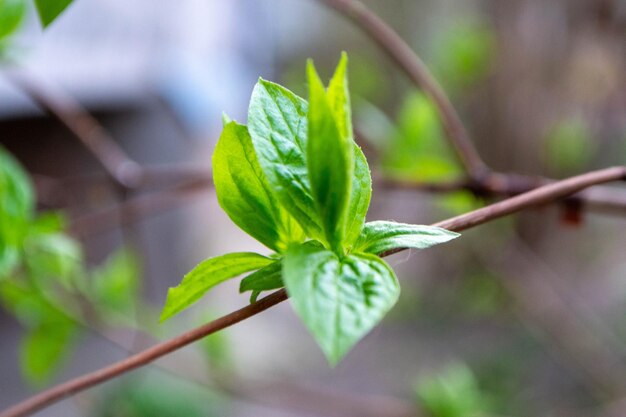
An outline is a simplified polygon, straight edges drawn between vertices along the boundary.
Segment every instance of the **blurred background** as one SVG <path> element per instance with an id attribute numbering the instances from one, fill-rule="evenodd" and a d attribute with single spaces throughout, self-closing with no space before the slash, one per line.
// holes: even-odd
<path id="1" fill-rule="evenodd" d="M 350 87 L 358 138 L 375 176 L 411 182 L 443 182 L 463 177 L 463 170 L 448 147 L 435 107 L 364 33 L 338 13 L 313 0 L 196 0 L 166 1 L 78 0 L 44 32 L 32 7 L 27 9 L 16 33 L 0 38 L 0 143 L 30 174 L 18 182 L 36 193 L 35 237 L 30 238 L 25 266 L 0 269 L 4 274 L 36 276 L 29 284 L 4 283 L 0 291 L 0 410 L 47 386 L 97 368 L 248 304 L 248 296 L 238 294 L 238 279 L 222 284 L 187 312 L 165 324 L 156 323 L 168 289 L 202 259 L 233 251 L 266 250 L 236 227 L 218 206 L 210 181 L 211 153 L 221 130 L 222 112 L 245 123 L 250 95 L 259 76 L 278 82 L 306 98 L 305 59 L 313 58 L 324 79 L 329 77 L 343 50 L 350 56 Z M 335 369 L 331 369 L 287 302 L 169 356 L 153 365 L 59 403 L 37 414 L 43 416 L 394 416 L 626 416 L 626 210 L 597 213 L 569 205 L 553 205 L 505 218 L 466 232 L 461 239 L 434 249 L 401 253 L 387 259 L 400 279 L 403 294 L 393 311 Z M 395 29 L 426 62 L 460 113 L 482 157 L 496 171 L 559 178 L 626 162 L 626 2 L 622 0 L 393 0 L 369 1 L 365 3 Z M 375 184 L 369 217 L 426 225 L 482 206 L 494 199 L 464 191 L 441 194 Z M 75 115 L 91 114 L 126 155 L 148 169 L 141 188 L 121 188 L 53 111 L 55 107 Z M 3 151 L 2 176 L 20 171 Z M 78 130 L 89 133 L 99 129 L 91 119 L 79 119 Z M 81 323 L 58 308 L 67 303 Z M 624 186 L 610 189 L 623 195 Z"/>

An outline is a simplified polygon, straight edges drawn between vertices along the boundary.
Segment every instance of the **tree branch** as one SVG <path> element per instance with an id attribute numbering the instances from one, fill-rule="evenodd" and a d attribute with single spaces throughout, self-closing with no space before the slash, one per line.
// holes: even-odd
<path id="1" fill-rule="evenodd" d="M 405 41 L 388 25 L 379 17 L 358 0 L 320 0 L 350 19 L 377 43 L 381 48 L 407 75 L 413 83 L 430 97 L 438 108 L 444 129 L 450 144 L 453 148 L 471 178 L 479 179 L 489 174 L 490 170 L 483 161 L 474 146 L 458 114 L 443 91 L 426 66 Z"/>
<path id="2" fill-rule="evenodd" d="M 167 341 L 158 344 L 150 348 L 111 365 L 55 386 L 36 395 L 2 412 L 1 417 L 19 417 L 28 415 L 64 398 L 140 367 L 211 334 L 251 317 L 287 299 L 286 291 L 281 289 L 258 301 L 243 308 Z M 588 173 L 540 187 L 534 190 L 463 215 L 434 224 L 455 231 L 461 231 L 534 206 L 539 206 L 577 192 L 594 185 L 614 181 L 626 181 L 626 166 L 618 166 Z M 379 254 L 385 257 L 399 250 Z"/>
<path id="3" fill-rule="evenodd" d="M 533 190 L 540 186 L 555 183 L 553 179 L 513 174 L 494 173 L 484 180 L 475 181 L 468 178 L 459 180 L 431 182 L 421 182 L 388 178 L 375 178 L 377 184 L 387 189 L 402 189 L 423 191 L 433 193 L 448 193 L 465 190 L 470 192 L 476 196 L 491 197 L 510 197 Z M 626 189 L 604 186 L 595 186 L 582 192 L 571 195 L 564 201 L 579 204 L 581 209 L 588 210 L 605 214 L 626 215 Z"/>

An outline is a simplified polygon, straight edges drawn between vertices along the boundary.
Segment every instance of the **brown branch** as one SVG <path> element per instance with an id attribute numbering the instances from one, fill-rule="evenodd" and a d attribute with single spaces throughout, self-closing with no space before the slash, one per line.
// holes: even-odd
<path id="1" fill-rule="evenodd" d="M 539 206 L 579 192 L 594 185 L 615 181 L 626 181 L 626 166 L 617 166 L 580 175 L 546 185 L 486 207 L 434 224 L 437 226 L 457 231 L 461 231 L 533 206 Z"/>
<path id="2" fill-rule="evenodd" d="M 470 177 L 477 179 L 482 178 L 490 172 L 475 148 L 458 114 L 443 91 L 426 66 L 411 48 L 394 30 L 379 17 L 358 0 L 320 0 L 337 11 L 349 18 L 377 43 L 382 49 L 407 75 L 413 83 L 430 97 L 438 108 L 443 126 L 450 144 L 465 167 Z"/>
<path id="3" fill-rule="evenodd" d="M 141 182 L 142 174 L 141 166 L 127 155 L 95 118 L 70 96 L 61 91 L 45 88 L 23 70 L 11 70 L 3 72 L 5 76 L 38 106 L 49 115 L 65 126 L 101 164 L 109 176 L 119 185 L 126 188 L 134 188 Z"/>
<path id="4" fill-rule="evenodd" d="M 4 411 L 0 417 L 18 417 L 30 414 L 75 393 L 79 392 L 140 367 L 202 338 L 255 315 L 287 299 L 287 292 L 282 289 L 256 302 L 207 324 L 145 350 L 117 363 L 50 388 Z M 591 172 L 543 186 L 531 191 L 457 217 L 434 224 L 455 231 L 461 231 L 533 206 L 541 205 L 564 197 L 596 184 L 626 180 L 626 166 L 621 166 Z M 398 251 L 390 251 L 380 255 L 385 256 Z"/>
<path id="5" fill-rule="evenodd" d="M 483 180 L 475 181 L 468 178 L 450 181 L 426 182 L 388 178 L 376 178 L 376 182 L 379 186 L 389 189 L 401 189 L 423 191 L 433 193 L 447 193 L 464 190 L 470 192 L 476 196 L 489 197 L 509 197 L 530 191 L 540 186 L 550 184 L 556 181 L 552 179 L 514 174 L 493 173 Z M 604 214 L 626 215 L 626 191 L 622 188 L 603 186 L 594 186 L 584 191 L 570 196 L 564 201 L 579 204 L 582 209 Z"/>

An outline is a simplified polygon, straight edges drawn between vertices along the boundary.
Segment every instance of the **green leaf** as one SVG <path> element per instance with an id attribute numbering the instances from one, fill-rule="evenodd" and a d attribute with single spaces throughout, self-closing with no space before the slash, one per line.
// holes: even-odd
<path id="1" fill-rule="evenodd" d="M 73 0 L 35 0 L 35 5 L 41 22 L 44 27 L 47 27 L 71 4 Z"/>
<path id="2" fill-rule="evenodd" d="M 342 253 L 345 236 L 348 204 L 350 199 L 354 166 L 354 152 L 353 143 L 349 137 L 345 137 L 340 133 L 339 126 L 323 85 L 311 61 L 306 66 L 309 85 L 308 138 L 307 150 L 308 154 L 307 165 L 311 188 L 324 232 L 325 240 L 335 252 Z"/>
<path id="3" fill-rule="evenodd" d="M 339 133 L 345 138 L 353 139 L 353 133 L 351 115 L 351 107 L 348 88 L 347 70 L 348 66 L 348 59 L 347 54 L 343 52 L 334 74 L 329 83 L 327 94 L 328 100 L 334 116 Z M 311 62 L 310 66 L 314 69 Z"/>
<path id="4" fill-rule="evenodd" d="M 284 286 L 282 278 L 282 260 L 277 260 L 269 265 L 256 271 L 243 279 L 240 284 L 240 293 L 248 291 L 266 291 L 281 288 Z"/>
<path id="5" fill-rule="evenodd" d="M 345 241 L 348 246 L 355 242 L 361 232 L 369 206 L 372 192 L 371 175 L 367 161 L 360 148 L 354 143 L 354 175 L 352 179 L 352 188 L 348 210 Z M 327 94 L 340 134 L 349 141 L 354 142 L 351 115 L 351 107 L 348 88 L 347 67 L 348 61 L 347 54 L 344 52 L 328 87 Z"/>
<path id="6" fill-rule="evenodd" d="M 29 234 L 50 234 L 60 232 L 65 228 L 66 224 L 66 220 L 63 214 L 58 212 L 46 212 L 44 213 L 38 214 L 36 218 L 30 223 L 30 227 Z"/>
<path id="7" fill-rule="evenodd" d="M 30 331 L 22 341 L 20 350 L 21 364 L 22 371 L 29 382 L 38 385 L 45 383 L 57 370 L 62 360 L 68 356 L 70 348 L 75 337 L 76 325 L 69 321 L 63 321 L 59 322 L 51 321 Z"/>
<path id="8" fill-rule="evenodd" d="M 164 321 L 168 319 L 182 311 L 202 297 L 208 290 L 220 283 L 249 271 L 255 270 L 266 266 L 273 262 L 273 260 L 258 254 L 249 252 L 237 252 L 208 259 L 202 262 L 186 275 L 179 286 L 169 289 L 166 302 L 161 315 L 160 322 Z"/>
<path id="9" fill-rule="evenodd" d="M 0 146 L 0 234 L 4 236 L 10 243 L 14 244 L 19 243 L 25 232 L 26 223 L 32 215 L 34 204 L 34 198 L 32 185 L 26 173 L 14 157 L 8 153 L 5 149 Z"/>
<path id="10" fill-rule="evenodd" d="M 491 414 L 493 403 L 490 398 L 481 391 L 474 375 L 468 367 L 461 363 L 451 363 L 438 374 L 425 378 L 421 378 L 416 384 L 415 389 L 420 407 L 431 417 L 461 417 Z"/>
<path id="11" fill-rule="evenodd" d="M 0 0 L 0 40 L 12 34 L 19 26 L 25 16 L 26 8 L 26 4 L 24 0 Z"/>
<path id="12" fill-rule="evenodd" d="M 258 162 L 250 136 L 246 127 L 232 122 L 226 125 L 218 142 L 213 157 L 214 179 L 216 191 L 219 203 L 233 221 L 242 229 L 268 247 L 279 252 L 286 249 L 287 244 L 304 240 L 304 235 L 300 227 L 282 207 L 276 199 Z"/>
<path id="13" fill-rule="evenodd" d="M 415 225 L 399 223 L 388 221 L 376 221 L 366 223 L 359 239 L 355 245 L 354 250 L 368 253 L 377 254 L 390 250 L 398 248 L 406 248 L 423 249 L 452 240 L 460 236 L 460 234 L 437 227 L 421 225 Z"/>
<path id="14" fill-rule="evenodd" d="M 64 285 L 69 288 L 76 273 L 80 271 L 83 259 L 81 246 L 78 242 L 68 236 L 58 233 L 52 234 L 39 234 L 29 235 L 25 242 L 26 263 L 31 273 L 39 279 L 46 280 L 52 278 L 58 279 Z"/>
<path id="15" fill-rule="evenodd" d="M 249 130 L 259 163 L 273 191 L 287 211 L 297 220 L 308 236 L 315 238 L 322 237 L 322 230 L 314 209 L 315 205 L 307 172 L 307 117 L 308 105 L 305 101 L 288 90 L 276 84 L 260 79 L 253 91 L 249 108 L 248 119 Z"/>
<path id="16" fill-rule="evenodd" d="M 126 248 L 121 248 L 110 255 L 104 263 L 93 271 L 91 280 L 92 286 L 91 290 L 93 302 L 97 308 L 107 314 L 127 318 L 134 311 L 139 292 L 141 269 L 140 261 L 134 252 Z"/>
<path id="17" fill-rule="evenodd" d="M 28 177 L 24 170 L 13 156 L 0 145 L 0 279 L 9 275 L 19 262 L 21 249 L 28 230 L 28 225 L 33 213 L 34 200 L 32 186 Z"/>
<path id="18" fill-rule="evenodd" d="M 354 148 L 354 170 L 352 182 L 352 187 L 348 211 L 346 229 L 346 245 L 350 246 L 357 240 L 360 235 L 364 225 L 371 198 L 372 190 L 372 184 L 371 173 L 365 156 L 360 148 L 355 143 Z"/>
<path id="19" fill-rule="evenodd" d="M 378 257 L 367 254 L 351 254 L 340 260 L 336 254 L 328 250 L 307 243 L 289 248 L 283 262 L 283 277 L 295 311 L 299 315 L 322 349 L 330 364 L 334 365 L 368 332 L 380 321 L 397 300 L 400 289 L 394 273 L 388 265 Z"/>

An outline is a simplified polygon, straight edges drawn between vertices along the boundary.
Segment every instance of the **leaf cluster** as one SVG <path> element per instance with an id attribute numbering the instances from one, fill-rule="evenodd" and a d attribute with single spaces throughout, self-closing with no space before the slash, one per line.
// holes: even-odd
<path id="1" fill-rule="evenodd" d="M 370 170 L 364 155 L 354 141 L 347 76 L 348 60 L 344 53 L 327 87 L 322 82 L 312 62 L 307 64 L 308 102 L 278 84 L 260 79 L 253 91 L 249 107 L 247 127 L 225 117 L 225 125 L 213 155 L 214 182 L 219 203 L 234 223 L 274 252 L 268 256 L 245 252 L 228 254 L 205 260 L 184 277 L 180 285 L 170 289 L 160 320 L 165 320 L 184 310 L 217 284 L 245 273 L 250 273 L 241 281 L 240 292 L 252 291 L 251 301 L 255 301 L 260 292 L 285 287 L 295 310 L 317 341 L 331 364 L 335 364 L 370 330 L 379 322 L 398 299 L 400 289 L 394 271 L 376 254 L 399 247 L 421 249 L 456 238 L 458 234 L 434 227 L 403 224 L 385 221 L 364 223 L 372 192 Z"/>
<path id="2" fill-rule="evenodd" d="M 28 4 L 27 0 L 0 0 L 0 46 L 8 38 L 15 33 L 25 19 L 28 9 Z M 44 28 L 48 26 L 55 20 L 56 20 L 74 0 L 34 0 L 34 5 L 41 23 Z"/>
<path id="3" fill-rule="evenodd" d="M 85 315 L 91 315 L 101 321 L 117 324 L 127 317 L 134 307 L 137 294 L 139 273 L 137 263 L 132 253 L 122 250 L 114 254 L 98 268 L 87 272 L 80 244 L 65 233 L 63 217 L 56 213 L 35 214 L 33 188 L 26 173 L 15 159 L 0 146 L 0 305 L 17 319 L 26 330 L 20 349 L 21 363 L 24 376 L 31 382 L 37 384 L 44 383 L 53 374 L 70 351 L 85 323 Z M 89 314 L 84 309 L 89 305 Z"/>

